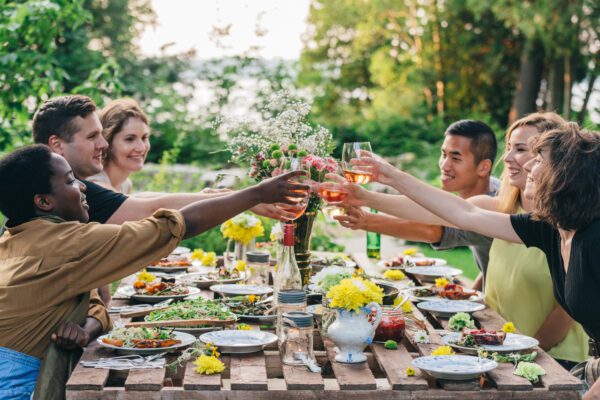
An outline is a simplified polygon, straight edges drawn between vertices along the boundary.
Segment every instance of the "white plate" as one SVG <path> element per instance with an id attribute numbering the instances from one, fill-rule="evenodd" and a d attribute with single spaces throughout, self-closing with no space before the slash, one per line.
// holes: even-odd
<path id="1" fill-rule="evenodd" d="M 221 353 L 250 353 L 260 351 L 266 346 L 277 341 L 277 336 L 272 333 L 264 331 L 248 330 L 224 330 L 220 331 L 216 331 L 204 334 L 198 338 L 205 343 L 210 343 L 218 348 Z"/>
<path id="2" fill-rule="evenodd" d="M 444 299 L 442 300 L 426 301 L 418 303 L 417 306 L 420 309 L 442 317 L 450 317 L 456 313 L 461 312 L 471 313 L 485 309 L 485 305 L 471 301 L 461 300 L 448 300 Z"/>
<path id="3" fill-rule="evenodd" d="M 196 295 L 201 293 L 200 289 L 193 287 L 186 287 L 190 291 L 186 294 L 176 295 L 167 295 L 161 296 L 145 295 L 135 294 L 131 295 L 131 298 L 137 301 L 147 303 L 155 303 L 169 299 L 178 300 L 182 300 L 189 296 Z"/>
<path id="4" fill-rule="evenodd" d="M 241 273 L 239 278 L 232 279 L 214 280 L 209 280 L 207 275 L 210 273 L 206 272 L 197 272 L 195 273 L 191 273 L 180 275 L 178 278 L 178 280 L 185 284 L 194 285 L 199 288 L 207 288 L 213 285 L 218 284 L 230 284 L 243 281 L 246 278 L 244 273 Z M 200 279 L 203 277 L 208 279 Z"/>
<path id="5" fill-rule="evenodd" d="M 418 277 L 421 277 L 426 280 L 432 280 L 438 277 L 451 277 L 456 276 L 462 274 L 461 270 L 456 268 L 445 266 L 431 266 L 427 267 L 414 267 L 406 268 L 405 272 L 412 274 Z"/>
<path id="6" fill-rule="evenodd" d="M 231 284 L 221 284 L 217 285 L 210 286 L 211 291 L 215 292 L 227 297 L 231 296 L 246 295 L 260 295 L 260 296 L 273 293 L 273 289 L 269 287 L 263 286 L 253 285 Z"/>
<path id="7" fill-rule="evenodd" d="M 444 266 L 448 263 L 446 260 L 439 258 L 417 256 L 419 257 L 406 256 L 402 256 L 406 259 L 406 263 L 410 263 L 410 262 L 414 263 L 419 261 L 428 260 L 432 260 L 436 262 L 431 266 Z M 390 269 L 402 269 L 409 268 L 412 267 L 406 264 L 399 266 L 395 266 L 389 267 L 384 264 L 390 260 L 384 260 L 378 261 L 376 265 L 379 267 Z"/>
<path id="8" fill-rule="evenodd" d="M 539 345 L 538 339 L 520 334 L 507 333 L 504 341 L 502 345 L 483 345 L 481 346 L 484 350 L 493 352 L 506 353 L 528 350 Z M 442 337 L 442 341 L 443 343 L 468 354 L 477 354 L 477 348 L 471 347 L 467 347 L 456 344 L 461 338 L 461 332 L 453 332 Z"/>
<path id="9" fill-rule="evenodd" d="M 149 272 L 160 272 L 169 274 L 181 272 L 187 272 L 189 268 L 193 267 L 191 265 L 189 266 L 175 266 L 171 267 L 161 266 L 150 266 L 146 267 L 146 271 Z"/>
<path id="10" fill-rule="evenodd" d="M 174 331 L 175 339 L 181 340 L 181 343 L 172 346 L 160 348 L 151 348 L 143 349 L 131 348 L 119 347 L 104 343 L 102 339 L 109 336 L 110 334 L 103 335 L 97 338 L 97 342 L 103 347 L 115 350 L 121 354 L 137 354 L 144 355 L 160 353 L 174 350 L 180 348 L 185 347 L 190 345 L 196 341 L 196 337 L 190 334 L 182 332 Z"/>
<path id="11" fill-rule="evenodd" d="M 412 365 L 426 372 L 430 375 L 437 378 L 452 380 L 465 380 L 477 378 L 482 374 L 490 371 L 494 369 L 498 366 L 497 362 L 487 359 L 481 359 L 477 357 L 462 355 L 454 355 L 450 356 L 430 356 L 420 357 L 412 360 Z"/>
<path id="12" fill-rule="evenodd" d="M 436 295 L 432 296 L 419 297 L 414 294 L 415 291 L 419 289 L 425 289 L 430 288 L 425 286 L 420 286 L 416 287 L 412 287 L 404 289 L 400 292 L 402 296 L 407 296 L 411 302 L 432 301 L 441 300 L 445 300 L 440 296 Z M 473 295 L 467 300 L 477 302 L 484 302 L 484 296 L 482 292 L 476 290 L 476 294 Z M 445 299 L 452 301 L 459 301 L 457 300 Z"/>
<path id="13" fill-rule="evenodd" d="M 191 249 L 186 247 L 181 246 L 177 246 L 171 253 L 171 255 L 182 255 L 187 254 L 191 252 Z"/>

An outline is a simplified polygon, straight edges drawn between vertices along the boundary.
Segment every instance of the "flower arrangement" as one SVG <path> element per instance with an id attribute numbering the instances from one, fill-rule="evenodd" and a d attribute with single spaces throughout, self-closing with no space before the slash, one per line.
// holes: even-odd
<path id="1" fill-rule="evenodd" d="M 344 309 L 348 311 L 353 311 L 358 312 L 361 308 L 371 302 L 375 302 L 381 305 L 383 298 L 383 289 L 379 287 L 371 281 L 360 278 L 348 278 L 342 280 L 340 283 L 330 288 L 326 296 L 331 300 L 330 307 Z"/>
<path id="2" fill-rule="evenodd" d="M 310 282 L 314 285 L 317 290 L 324 293 L 328 292 L 330 288 L 340 283 L 343 279 L 347 279 L 352 277 L 352 269 L 344 267 L 335 266 L 331 266 L 322 269 L 321 271 L 311 277 Z"/>
<path id="3" fill-rule="evenodd" d="M 233 119 L 221 121 L 219 130 L 229 136 L 227 149 L 231 155 L 231 161 L 249 166 L 249 176 L 258 181 L 271 177 L 280 164 L 282 158 L 302 158 L 302 164 L 310 170 L 311 179 L 315 181 L 322 181 L 327 170 L 334 173 L 337 169 L 337 163 L 329 155 L 333 147 L 332 135 L 327 129 L 321 126 L 312 127 L 307 118 L 312 105 L 300 99 L 292 99 L 287 91 L 280 91 L 273 96 L 261 112 L 263 120 L 245 120 Z M 307 207 L 308 211 L 316 211 L 320 206 L 320 198 L 313 193 Z"/>
<path id="4" fill-rule="evenodd" d="M 224 237 L 232 240 L 241 242 L 245 245 L 249 244 L 251 240 L 264 234 L 264 228 L 262 222 L 256 217 L 247 213 L 243 213 L 227 221 L 221 225 L 221 231 Z"/>

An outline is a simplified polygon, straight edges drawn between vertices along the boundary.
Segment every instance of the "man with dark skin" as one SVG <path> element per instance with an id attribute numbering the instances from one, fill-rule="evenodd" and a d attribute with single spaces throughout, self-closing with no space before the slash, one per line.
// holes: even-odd
<path id="1" fill-rule="evenodd" d="M 441 172 L 441 186 L 443 190 L 455 193 L 464 199 L 481 194 L 494 194 L 499 185 L 498 181 L 491 177 L 491 172 L 496 152 L 496 141 L 493 130 L 482 121 L 468 120 L 461 120 L 450 125 L 445 133 L 438 164 Z M 400 219 L 389 215 L 368 213 L 359 207 L 350 207 L 347 211 L 347 215 L 336 217 L 340 224 L 351 229 L 359 229 L 388 235 L 412 241 L 443 245 L 440 249 L 454 247 L 444 243 L 447 235 L 452 231 L 437 225 L 428 225 Z M 487 264 L 487 253 L 491 244 L 491 239 L 482 239 L 481 250 L 472 248 L 480 270 L 485 271 Z M 483 273 L 480 273 L 473 286 L 476 290 L 482 290 Z M 486 253 L 484 257 L 476 253 Z"/>
<path id="2" fill-rule="evenodd" d="M 299 194 L 307 195 L 309 186 L 292 182 L 304 172 L 296 171 L 266 180 L 252 187 L 219 197 L 195 202 L 179 210 L 159 210 L 150 218 L 117 225 L 86 224 L 89 217 L 84 184 L 77 180 L 65 159 L 45 146 L 33 145 L 13 152 L 0 161 L 0 184 L 5 189 L 0 194 L 0 211 L 9 218 L 7 231 L 0 239 L 0 256 L 5 262 L 0 265 L 1 286 L 4 293 L 0 298 L 0 351 L 10 356 L 0 357 L 0 367 L 10 371 L 16 362 L 29 377 L 26 387 L 30 388 L 37 373 L 35 366 L 44 355 L 49 343 L 50 334 L 71 310 L 78 297 L 94 288 L 97 282 L 104 284 L 124 277 L 145 266 L 150 260 L 170 253 L 181 240 L 199 234 L 260 203 L 277 203 L 294 204 Z M 22 389 L 23 381 L 15 369 L 16 377 L 0 380 L 0 394 L 14 390 L 13 384 Z M 65 339 L 77 339 L 70 337 L 71 328 L 65 325 Z"/>

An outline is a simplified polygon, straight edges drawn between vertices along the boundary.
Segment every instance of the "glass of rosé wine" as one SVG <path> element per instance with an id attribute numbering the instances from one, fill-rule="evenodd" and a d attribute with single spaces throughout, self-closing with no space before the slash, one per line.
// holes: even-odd
<path id="1" fill-rule="evenodd" d="M 351 142 L 349 143 L 344 143 L 342 153 L 342 171 L 345 178 L 350 182 L 360 184 L 365 184 L 371 182 L 373 178 L 373 172 L 370 166 L 360 164 L 360 158 L 364 156 L 363 152 L 368 153 L 372 153 L 370 142 Z"/>
<path id="2" fill-rule="evenodd" d="M 302 165 L 300 158 L 292 158 L 280 157 L 278 167 L 274 170 L 273 175 L 274 176 L 293 171 L 305 171 L 306 175 L 295 177 L 293 182 L 300 183 L 307 183 L 310 179 L 310 172 L 306 166 Z M 292 213 L 295 213 L 293 220 L 295 220 L 304 214 L 307 207 L 310 195 L 310 191 L 298 190 L 298 196 L 288 197 L 289 200 L 294 202 L 296 204 L 292 205 L 283 203 L 276 203 L 275 206 L 282 210 Z"/>

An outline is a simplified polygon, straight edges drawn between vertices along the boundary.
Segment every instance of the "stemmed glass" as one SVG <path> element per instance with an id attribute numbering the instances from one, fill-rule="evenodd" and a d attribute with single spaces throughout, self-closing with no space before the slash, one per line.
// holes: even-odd
<path id="1" fill-rule="evenodd" d="M 233 189 L 239 187 L 241 181 L 239 176 L 233 174 L 223 173 L 218 173 L 212 185 L 212 189 Z"/>
<path id="2" fill-rule="evenodd" d="M 323 200 L 328 204 L 322 208 L 322 212 L 330 219 L 334 221 L 334 217 L 340 215 L 345 215 L 345 209 L 339 205 L 345 202 L 348 196 L 348 192 L 339 181 L 334 178 L 325 178 L 325 180 L 319 184 L 319 194 Z M 327 175 L 335 174 L 336 175 L 340 175 L 339 167 L 336 172 L 331 172 Z M 338 178 L 342 179 L 341 176 Z"/>
<path id="3" fill-rule="evenodd" d="M 342 154 L 342 168 L 344 176 L 349 182 L 360 184 L 365 184 L 371 182 L 373 175 L 372 169 L 368 166 L 359 164 L 360 157 L 364 157 L 364 152 L 372 153 L 370 142 L 351 142 L 349 143 L 344 143 Z M 350 162 L 355 159 L 354 163 Z"/>
<path id="4" fill-rule="evenodd" d="M 307 183 L 310 179 L 310 172 L 306 166 L 302 165 L 300 158 L 288 158 L 282 157 L 279 161 L 279 165 L 273 174 L 274 176 L 293 171 L 305 171 L 307 175 L 298 176 L 294 178 L 294 182 L 299 183 Z M 274 204 L 280 209 L 291 213 L 295 213 L 293 220 L 297 219 L 302 215 L 303 215 L 308 205 L 310 196 L 310 192 L 302 190 L 298 190 L 298 197 L 289 197 L 287 198 L 297 204 L 293 205 L 282 203 Z"/>

